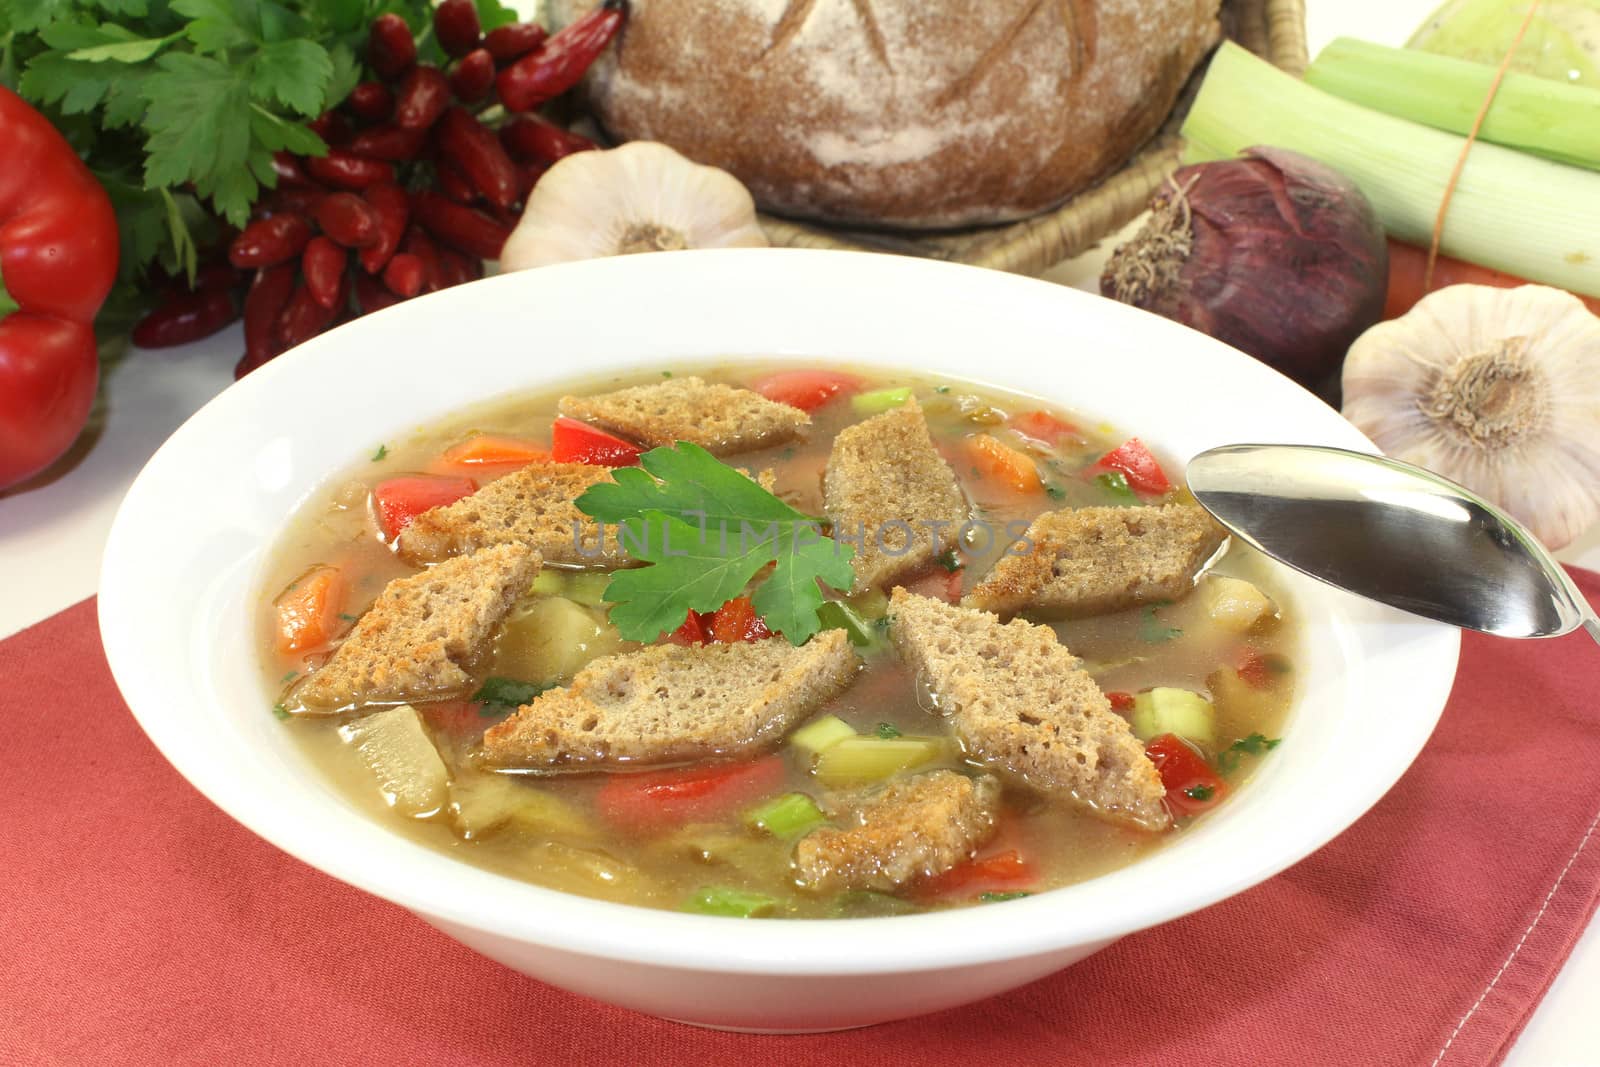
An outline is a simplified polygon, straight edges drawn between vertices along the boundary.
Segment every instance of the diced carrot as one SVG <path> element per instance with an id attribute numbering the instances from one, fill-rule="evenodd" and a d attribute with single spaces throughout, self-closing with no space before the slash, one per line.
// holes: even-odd
<path id="1" fill-rule="evenodd" d="M 274 602 L 278 617 L 277 646 L 279 652 L 286 655 L 301 654 L 321 648 L 338 635 L 340 619 L 348 589 L 348 583 L 339 567 L 316 565 L 290 583 Z"/>
<path id="2" fill-rule="evenodd" d="M 373 490 L 374 503 L 380 528 L 385 540 L 391 541 L 419 515 L 426 511 L 452 503 L 476 491 L 476 483 L 469 478 L 431 475 L 403 475 L 380 483 Z"/>
<path id="3" fill-rule="evenodd" d="M 1009 426 L 1019 433 L 1034 440 L 1053 447 L 1066 439 L 1079 436 L 1079 431 L 1077 427 L 1046 412 L 1036 410 L 1018 414 L 1010 419 Z"/>
<path id="4" fill-rule="evenodd" d="M 446 464 L 473 467 L 521 467 L 533 462 L 551 459 L 549 450 L 535 442 L 503 435 L 479 434 L 446 450 L 442 457 Z"/>
<path id="5" fill-rule="evenodd" d="M 974 463 L 983 476 L 992 478 L 1013 491 L 1024 494 L 1040 493 L 1044 489 L 1034 460 L 1024 453 L 1005 444 L 989 434 L 981 433 L 967 439 L 967 447 Z"/>
<path id="6" fill-rule="evenodd" d="M 552 457 L 559 462 L 618 467 L 636 465 L 643 449 L 639 446 L 575 419 L 558 415 L 552 427 Z"/>
<path id="7" fill-rule="evenodd" d="M 909 891 L 920 902 L 955 902 L 975 899 L 986 893 L 1026 892 L 1038 887 L 1040 876 L 1038 869 L 1018 849 L 1012 848 L 968 861 L 918 884 Z"/>
<path id="8" fill-rule="evenodd" d="M 1157 460 L 1144 444 L 1135 436 L 1103 456 L 1088 470 L 1108 470 L 1122 473 L 1131 487 L 1141 492 L 1152 495 L 1161 495 L 1171 491 L 1171 484 Z"/>
<path id="9" fill-rule="evenodd" d="M 1398 317 L 1408 311 L 1426 294 L 1423 288 L 1427 256 L 1426 250 L 1391 239 L 1389 243 L 1389 281 L 1383 317 L 1389 319 Z M 1522 278 L 1440 255 L 1436 260 L 1432 284 L 1434 289 L 1455 284 L 1475 284 L 1507 288 L 1531 284 Z M 1578 295 L 1594 314 L 1600 315 L 1600 298 Z"/>
<path id="10" fill-rule="evenodd" d="M 1252 645 L 1246 645 L 1239 658 L 1236 672 L 1251 687 L 1259 689 L 1270 688 L 1273 684 L 1273 674 L 1266 660 L 1258 649 Z"/>
<path id="11" fill-rule="evenodd" d="M 715 642 L 728 644 L 770 638 L 772 634 L 761 617 L 757 614 L 749 597 L 741 596 L 729 600 L 712 615 L 710 626 L 710 639 Z"/>
<path id="12" fill-rule="evenodd" d="M 847 396 L 860 390 L 862 383 L 856 376 L 834 371 L 808 369 L 778 372 L 764 377 L 752 384 L 753 390 L 770 400 L 796 407 L 808 412 L 815 411 L 836 396 Z"/>
<path id="13" fill-rule="evenodd" d="M 782 757 L 774 755 L 748 762 L 719 764 L 658 771 L 610 775 L 595 795 L 596 810 L 605 821 L 624 830 L 646 833 L 683 825 L 690 822 L 714 820 L 730 816 L 756 801 L 779 791 L 785 782 L 785 767 Z"/>

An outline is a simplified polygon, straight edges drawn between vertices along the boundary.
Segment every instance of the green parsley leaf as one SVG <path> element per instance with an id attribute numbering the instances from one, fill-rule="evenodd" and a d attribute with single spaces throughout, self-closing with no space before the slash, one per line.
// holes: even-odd
<path id="1" fill-rule="evenodd" d="M 280 684 L 286 684 L 298 676 L 299 672 L 296 670 L 289 670 L 280 680 Z"/>
<path id="2" fill-rule="evenodd" d="M 243 3 L 237 6 L 230 0 L 172 0 L 172 11 L 191 19 L 184 31 L 198 53 L 212 55 L 226 54 L 229 50 L 253 44 L 254 34 L 240 19 L 245 9 Z"/>
<path id="3" fill-rule="evenodd" d="M 1281 738 L 1268 738 L 1258 732 L 1235 741 L 1218 755 L 1217 762 L 1219 768 L 1225 775 L 1236 770 L 1244 755 L 1259 756 L 1277 747 L 1281 742 Z"/>
<path id="4" fill-rule="evenodd" d="M 644 453 L 637 468 L 617 468 L 611 482 L 591 486 L 575 503 L 581 512 L 603 523 L 617 525 L 622 548 L 650 565 L 615 572 L 604 596 L 613 606 L 609 618 L 626 640 L 651 641 L 680 627 L 689 611 L 710 612 L 737 595 L 769 564 L 774 567 L 751 601 L 768 626 L 798 646 L 821 628 L 817 613 L 824 600 L 818 580 L 846 589 L 854 579 L 849 563 L 854 548 L 823 536 L 818 522 L 789 506 L 745 475 L 719 461 L 699 445 L 683 442 Z"/>
<path id="5" fill-rule="evenodd" d="M 936 562 L 948 572 L 953 573 L 961 569 L 963 565 L 958 556 L 956 550 L 952 548 L 939 555 Z"/>
<path id="6" fill-rule="evenodd" d="M 504 25 L 517 21 L 519 16 L 516 11 L 501 4 L 496 0 L 475 0 L 475 6 L 479 15 L 480 27 L 484 33 Z"/>
<path id="7" fill-rule="evenodd" d="M 486 705 L 505 707 L 517 707 L 529 703 L 553 686 L 542 684 L 525 682 L 505 677 L 491 677 L 486 679 L 471 699 Z"/>
<path id="8" fill-rule="evenodd" d="M 1094 480 L 1114 501 L 1124 504 L 1138 504 L 1138 497 L 1130 487 L 1125 475 L 1119 471 L 1110 471 L 1096 476 Z"/>
<path id="9" fill-rule="evenodd" d="M 386 444 L 381 444 L 371 458 L 371 462 L 379 462 L 386 458 L 388 454 L 388 450 Z"/>
<path id="10" fill-rule="evenodd" d="M 950 387 L 946 385 L 935 386 L 934 392 L 938 394 L 948 394 L 950 391 Z"/>
<path id="11" fill-rule="evenodd" d="M 247 159 L 250 132 L 249 88 L 243 71 L 219 59 L 175 52 L 157 59 L 158 72 L 147 77 L 144 88 L 149 105 L 144 124 L 150 135 L 144 176 L 148 188 L 180 184 L 192 180 L 198 183 L 238 170 Z"/>
<path id="12" fill-rule="evenodd" d="M 42 104 L 59 106 L 64 115 L 89 113 L 103 101 L 119 73 L 116 68 L 73 60 L 58 52 L 46 52 L 34 57 L 28 64 L 19 84 L 21 95 Z"/>
<path id="13" fill-rule="evenodd" d="M 1013 892 L 986 892 L 980 895 L 979 900 L 986 903 L 1002 902 L 1030 897 L 1030 893 L 1026 891 L 1015 891 Z"/>
<path id="14" fill-rule="evenodd" d="M 1160 643 L 1175 639 L 1183 634 L 1182 628 L 1163 626 L 1157 618 L 1157 610 L 1161 605 L 1150 605 L 1144 609 L 1140 632 L 1141 639 L 1148 643 Z"/>
<path id="15" fill-rule="evenodd" d="M 303 116 L 314 117 L 320 113 L 328 86 L 333 74 L 332 60 L 327 50 L 311 40 L 293 39 L 264 45 L 256 54 L 251 68 L 251 96 L 260 101 L 275 101 Z"/>
<path id="16" fill-rule="evenodd" d="M 1183 790 L 1184 795 L 1192 800 L 1201 801 L 1208 801 L 1215 795 L 1215 788 L 1207 785 L 1194 785 Z"/>
<path id="17" fill-rule="evenodd" d="M 877 737 L 884 739 L 894 739 L 902 736 L 902 731 L 892 723 L 886 722 L 881 722 L 877 724 L 875 732 Z"/>
<path id="18" fill-rule="evenodd" d="M 273 715 L 280 720 L 288 720 L 291 716 L 284 704 L 280 702 L 273 705 L 271 710 Z"/>
<path id="19" fill-rule="evenodd" d="M 1066 492 L 1064 488 L 1056 484 L 1047 482 L 1045 485 L 1045 490 L 1048 496 L 1053 500 L 1061 500 L 1065 498 Z"/>

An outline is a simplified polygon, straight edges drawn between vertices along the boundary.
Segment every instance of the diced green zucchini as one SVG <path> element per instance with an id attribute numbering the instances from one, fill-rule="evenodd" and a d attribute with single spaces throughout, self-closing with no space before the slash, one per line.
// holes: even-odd
<path id="1" fill-rule="evenodd" d="M 411 705 L 402 705 L 371 714 L 341 727 L 339 733 L 344 741 L 354 746 L 359 757 L 376 779 L 378 787 L 391 807 L 404 815 L 425 816 L 441 809 L 448 800 L 449 772 L 427 733 L 418 712 Z"/>
<path id="2" fill-rule="evenodd" d="M 790 735 L 789 741 L 792 746 L 808 754 L 815 756 L 834 744 L 857 736 L 855 729 L 837 716 L 829 714 L 813 720 Z"/>
<path id="3" fill-rule="evenodd" d="M 565 682 L 595 658 L 621 651 L 627 646 L 615 629 L 599 612 L 562 596 L 550 596 L 534 601 L 511 615 L 496 643 L 491 674 L 548 684 Z"/>
<path id="4" fill-rule="evenodd" d="M 825 601 L 816 612 L 823 629 L 843 629 L 852 644 L 859 647 L 869 646 L 877 643 L 879 634 L 876 626 L 862 618 L 843 601 Z"/>
<path id="5" fill-rule="evenodd" d="M 522 830 L 547 835 L 581 836 L 592 832 L 592 824 L 580 810 L 565 800 L 519 780 L 518 776 L 496 773 L 474 772 L 461 775 L 450 784 L 450 814 L 457 830 L 466 840 L 476 840 L 503 828 Z"/>
<path id="6" fill-rule="evenodd" d="M 746 812 L 744 819 L 746 825 L 780 838 L 799 836 L 825 822 L 826 818 L 814 800 L 807 794 L 796 792 L 782 795 L 766 802 Z"/>
<path id="7" fill-rule="evenodd" d="M 744 891 L 724 886 L 708 886 L 697 891 L 683 906 L 684 911 L 706 915 L 748 918 L 770 915 L 777 909 L 778 900 L 765 894 Z"/>
<path id="8" fill-rule="evenodd" d="M 1134 734 L 1143 742 L 1170 732 L 1199 745 L 1212 745 L 1215 738 L 1215 709 L 1206 698 L 1192 691 L 1173 687 L 1158 687 L 1136 694 L 1130 719 Z"/>
<path id="9" fill-rule="evenodd" d="M 566 575 L 560 570 L 544 566 L 535 577 L 529 588 L 529 592 L 534 595 L 553 596 L 565 595 L 566 587 Z"/>
<path id="10" fill-rule="evenodd" d="M 889 602 L 888 596 L 882 590 L 873 588 L 852 596 L 846 602 L 859 617 L 865 620 L 874 621 L 881 619 L 887 614 Z"/>
<path id="11" fill-rule="evenodd" d="M 857 394 L 851 397 L 852 407 L 856 413 L 864 415 L 878 414 L 904 405 L 910 397 L 912 390 L 910 386 L 901 386 L 882 389 Z"/>
<path id="12" fill-rule="evenodd" d="M 947 755 L 948 747 L 944 738 L 904 736 L 890 739 L 857 736 L 839 741 L 825 749 L 818 755 L 814 770 L 817 780 L 830 786 L 885 780 L 898 773 L 937 761 Z"/>
<path id="13" fill-rule="evenodd" d="M 1272 600 L 1249 581 L 1214 574 L 1204 581 L 1204 594 L 1209 616 L 1219 627 L 1230 632 L 1242 634 L 1252 629 L 1262 618 L 1275 615 L 1278 611 Z"/>

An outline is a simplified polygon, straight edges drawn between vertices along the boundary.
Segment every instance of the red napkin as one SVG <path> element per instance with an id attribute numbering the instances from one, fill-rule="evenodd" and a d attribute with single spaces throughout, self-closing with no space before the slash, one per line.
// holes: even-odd
<path id="1" fill-rule="evenodd" d="M 1467 635 L 1457 685 L 1436 735 L 1394 790 L 1347 833 L 1281 876 L 1211 909 L 1125 939 L 1084 962 L 1008 995 L 925 1018 L 829 1036 L 763 1037 L 709 1032 L 645 1017 L 548 987 L 474 955 L 401 910 L 334 881 L 258 840 L 205 801 L 162 760 L 127 713 L 104 663 L 91 601 L 0 644 L 0 804 L 0 1062 L 154 1064 L 285 1063 L 836 1064 L 1357 1064 L 1475 1065 L 1499 1063 L 1596 907 L 1600 884 L 1600 834 L 1595 834 L 1600 730 L 1592 695 L 1600 680 L 1600 652 L 1583 636 L 1527 643 Z M 1588 596 L 1600 594 L 1600 574 L 1577 574 Z"/>

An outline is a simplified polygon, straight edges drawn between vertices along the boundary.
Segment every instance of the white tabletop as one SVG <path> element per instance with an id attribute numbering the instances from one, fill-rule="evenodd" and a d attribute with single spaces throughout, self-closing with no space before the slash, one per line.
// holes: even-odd
<path id="1" fill-rule="evenodd" d="M 132 352 L 105 376 L 95 432 L 80 441 L 69 460 L 25 488 L 0 495 L 0 638 L 8 636 L 96 592 L 99 558 L 115 509 L 133 477 L 162 441 L 186 418 L 231 381 L 231 369 L 243 345 L 237 325 L 212 338 L 178 349 Z M 1600 1065 L 1600 922 L 1589 929 L 1505 1062 L 1511 1067 L 1550 1067 L 1554 1065 Z M 1385 43 L 1401 44 L 1434 7 L 1432 0 L 1309 0 L 1308 32 L 1313 51 L 1336 36 L 1351 35 Z M 1063 283 L 1093 289 L 1106 252 L 1102 248 L 1055 269 L 1049 276 Z M 1600 529 L 1562 553 L 1561 558 L 1600 570 Z"/>

